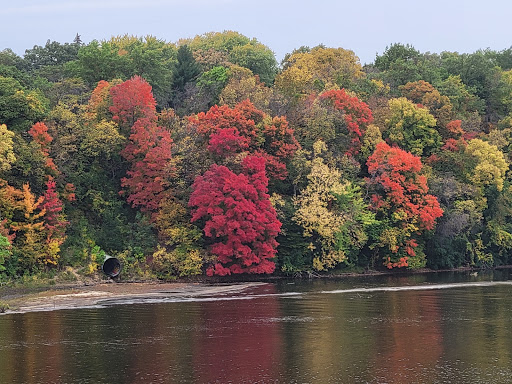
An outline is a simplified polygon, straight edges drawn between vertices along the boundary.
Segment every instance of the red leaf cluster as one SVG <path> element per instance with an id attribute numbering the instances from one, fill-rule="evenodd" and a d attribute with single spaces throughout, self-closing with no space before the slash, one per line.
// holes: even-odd
<path id="1" fill-rule="evenodd" d="M 156 101 L 152 94 L 152 87 L 144 79 L 139 76 L 134 76 L 133 78 L 118 85 L 111 88 L 110 92 L 113 104 L 109 109 L 113 116 L 113 120 L 117 122 L 122 127 L 130 127 L 140 118 L 147 118 L 156 119 Z"/>
<path id="2" fill-rule="evenodd" d="M 62 215 L 63 205 L 56 191 L 56 184 L 51 175 L 46 183 L 46 189 L 42 206 L 45 212 L 45 226 L 49 233 L 49 238 L 55 235 L 60 238 L 63 237 L 68 222 L 64 220 Z"/>
<path id="3" fill-rule="evenodd" d="M 248 150 L 249 147 L 247 138 L 241 136 L 239 132 L 236 128 L 220 128 L 215 132 L 211 134 L 208 146 L 208 151 L 213 154 L 219 157 L 226 156 L 231 156 L 238 153 Z"/>
<path id="4" fill-rule="evenodd" d="M 55 172 L 57 172 L 57 168 L 53 160 L 50 156 L 49 152 L 50 150 L 49 146 L 53 139 L 48 132 L 47 126 L 43 122 L 39 122 L 34 124 L 28 132 L 31 136 L 35 142 L 39 144 L 41 151 L 44 156 L 46 160 L 46 167 Z"/>
<path id="5" fill-rule="evenodd" d="M 361 147 L 361 143 L 360 138 L 364 135 L 367 125 L 371 124 L 374 118 L 368 105 L 357 98 L 347 94 L 344 89 L 340 90 L 330 90 L 322 93 L 319 97 L 320 100 L 326 100 L 330 101 L 335 109 L 343 113 L 343 118 L 346 124 L 346 127 L 351 138 L 352 144 L 351 148 L 347 152 L 348 155 L 354 155 L 358 153 Z"/>
<path id="6" fill-rule="evenodd" d="M 452 138 L 448 138 L 445 143 L 441 149 L 453 152 L 457 152 L 463 149 L 467 146 L 467 141 L 463 138 L 462 138 L 458 140 Z"/>
<path id="7" fill-rule="evenodd" d="M 270 125 L 265 125 L 263 129 L 263 134 L 264 142 L 262 146 L 262 152 L 267 161 L 267 167 L 268 175 L 273 178 L 283 180 L 287 174 L 286 167 L 284 163 L 286 160 L 292 158 L 296 151 L 301 148 L 294 135 L 294 130 L 290 128 L 288 122 L 285 117 L 274 117 Z"/>
<path id="8" fill-rule="evenodd" d="M 462 127 L 461 122 L 462 124 L 461 120 L 453 120 L 455 121 L 450 121 L 446 126 L 446 130 L 450 137 L 457 138 L 462 136 L 466 133 L 465 132 Z"/>
<path id="9" fill-rule="evenodd" d="M 192 210 L 192 222 L 205 219 L 204 235 L 211 240 L 210 252 L 218 258 L 215 264 L 206 271 L 208 275 L 221 275 L 245 273 L 272 273 L 276 266 L 271 260 L 276 254 L 277 243 L 275 239 L 281 226 L 275 211 L 270 202 L 267 192 L 268 179 L 265 174 L 265 159 L 255 156 L 247 156 L 242 163 L 243 172 L 239 174 L 234 173 L 226 167 L 214 164 L 203 176 L 198 176 L 193 185 L 193 192 L 188 203 Z"/>
<path id="10" fill-rule="evenodd" d="M 139 206 L 143 212 L 153 212 L 158 210 L 159 204 L 162 199 L 167 196 L 168 192 L 166 188 L 167 184 L 167 178 L 171 176 L 173 172 L 169 164 L 171 157 L 172 139 L 169 132 L 158 126 L 149 119 L 140 119 L 133 125 L 129 143 L 123 150 L 121 154 L 132 163 L 132 167 L 127 173 L 128 177 L 121 179 L 121 185 L 129 190 L 129 195 L 127 201 L 134 206 Z"/>
<path id="11" fill-rule="evenodd" d="M 209 138 L 208 150 L 218 158 L 228 158 L 237 153 L 247 151 L 266 159 L 267 172 L 270 177 L 282 180 L 287 174 L 284 161 L 292 157 L 295 152 L 301 147 L 294 136 L 294 131 L 289 126 L 285 117 L 275 117 L 271 120 L 261 111 L 255 108 L 248 99 L 231 108 L 227 105 L 212 107 L 208 112 L 189 117 L 189 121 L 199 134 Z M 271 121 L 270 125 L 265 123 Z"/>
<path id="12" fill-rule="evenodd" d="M 371 177 L 368 182 L 375 192 L 371 198 L 371 207 L 374 211 L 389 215 L 396 215 L 393 220 L 395 225 L 399 225 L 405 230 L 411 224 L 416 225 L 420 231 L 433 229 L 437 218 L 441 217 L 443 212 L 436 197 L 428 194 L 428 189 L 426 177 L 420 174 L 422 167 L 420 158 L 396 147 L 390 147 L 386 142 L 380 142 L 377 146 L 375 151 L 369 158 L 367 162 L 369 172 Z M 388 268 L 408 266 L 408 258 L 416 256 L 414 249 L 419 245 L 415 239 L 409 237 L 398 241 L 397 247 L 391 251 L 396 254 L 406 254 L 395 261 L 390 256 L 385 264 Z"/>
<path id="13" fill-rule="evenodd" d="M 246 138 L 250 146 L 258 146 L 257 139 L 259 135 L 259 130 L 256 125 L 262 122 L 264 117 L 264 113 L 256 108 L 248 99 L 231 108 L 227 105 L 219 106 L 216 105 L 210 108 L 206 113 L 202 112 L 197 115 L 191 116 L 189 118 L 190 123 L 194 125 L 197 132 L 207 137 L 215 133 L 220 129 L 230 129 L 234 128 L 238 131 L 240 135 Z"/>
<path id="14" fill-rule="evenodd" d="M 131 132 L 128 143 L 120 154 L 131 163 L 131 169 L 127 172 L 127 176 L 121 180 L 121 185 L 128 190 L 129 194 L 126 200 L 134 207 L 139 207 L 144 212 L 153 212 L 157 211 L 161 200 L 169 194 L 167 187 L 168 179 L 174 173 L 170 165 L 172 141 L 170 132 L 157 125 L 156 102 L 151 92 L 151 86 L 140 77 L 136 76 L 131 79 L 110 89 L 113 105 L 110 109 L 114 115 L 113 119 L 123 124 L 131 124 Z"/>
<path id="15" fill-rule="evenodd" d="M 422 167 L 420 158 L 396 147 L 390 147 L 386 142 L 380 142 L 377 146 L 375 151 L 369 158 L 367 162 L 369 172 L 372 177 L 369 184 L 381 187 L 382 194 L 372 196 L 372 204 L 374 208 L 388 207 L 394 211 L 400 210 L 406 213 L 405 223 L 417 219 L 421 229 L 432 230 L 436 219 L 442 216 L 442 211 L 436 197 L 428 194 L 427 178 L 420 174 Z"/>

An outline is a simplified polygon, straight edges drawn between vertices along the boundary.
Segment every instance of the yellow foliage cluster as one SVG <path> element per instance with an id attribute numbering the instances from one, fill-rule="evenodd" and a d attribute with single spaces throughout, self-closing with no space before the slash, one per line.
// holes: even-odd
<path id="1" fill-rule="evenodd" d="M 343 252 L 335 249 L 336 238 L 336 234 L 344 222 L 343 214 L 332 208 L 335 201 L 335 194 L 341 194 L 344 190 L 344 186 L 341 182 L 341 173 L 336 169 L 328 166 L 318 154 L 325 149 L 325 144 L 319 140 L 314 146 L 314 151 L 317 156 L 312 161 L 311 173 L 307 176 L 309 182 L 307 186 L 300 196 L 296 198 L 294 202 L 297 208 L 294 219 L 304 230 L 303 235 L 306 237 L 317 237 L 321 248 L 318 251 L 319 255 L 314 258 L 314 268 L 318 270 L 322 270 L 333 267 L 344 260 L 345 256 Z M 310 249 L 316 251 L 316 246 L 311 242 Z"/>
<path id="2" fill-rule="evenodd" d="M 295 97 L 303 95 L 308 95 L 314 92 L 318 93 L 324 90 L 336 88 L 345 87 L 355 80 L 365 77 L 361 65 L 357 56 L 352 51 L 339 48 L 329 48 L 317 47 L 308 52 L 301 52 L 291 55 L 288 59 L 285 65 L 285 69 L 275 78 L 275 86 L 285 94 L 289 96 Z"/>
<path id="3" fill-rule="evenodd" d="M 6 171 L 11 168 L 11 164 L 15 162 L 16 158 L 13 151 L 13 141 L 14 133 L 8 130 L 6 124 L 0 124 L 0 171 Z"/>
<path id="4" fill-rule="evenodd" d="M 197 242 L 201 239 L 201 232 L 193 225 L 188 222 L 185 207 L 174 199 L 165 199 L 160 204 L 160 209 L 155 224 L 159 231 L 160 240 L 163 244 L 159 245 L 153 256 L 154 267 L 161 277 L 168 278 L 175 276 L 188 276 L 201 274 L 203 265 L 207 257 L 205 251 L 197 246 Z"/>
<path id="5" fill-rule="evenodd" d="M 465 150 L 465 152 L 476 160 L 476 165 L 471 174 L 470 179 L 475 185 L 480 186 L 495 185 L 498 191 L 502 191 L 505 179 L 505 176 L 508 169 L 508 164 L 502 152 L 494 145 L 492 145 L 480 139 L 473 139 L 468 144 Z"/>
<path id="6" fill-rule="evenodd" d="M 226 104 L 233 108 L 237 104 L 247 99 L 250 99 L 257 109 L 269 112 L 269 104 L 273 91 L 258 80 L 251 70 L 235 65 L 231 65 L 229 69 L 230 73 L 229 81 L 228 82 L 220 94 L 219 99 L 220 105 Z"/>

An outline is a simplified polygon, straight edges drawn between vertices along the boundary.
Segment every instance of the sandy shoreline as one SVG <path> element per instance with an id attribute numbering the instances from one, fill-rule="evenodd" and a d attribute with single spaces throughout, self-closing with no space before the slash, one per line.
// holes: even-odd
<path id="1" fill-rule="evenodd" d="M 41 287 L 38 292 L 22 286 L 17 288 L 0 287 L 0 306 L 6 303 L 9 307 L 4 314 L 0 312 L 0 316 L 7 314 L 85 308 L 139 302 L 186 300 L 190 298 L 207 297 L 234 294 L 242 292 L 258 285 L 269 283 L 284 277 L 269 277 L 256 281 L 224 281 L 198 282 L 180 282 L 164 283 L 156 281 L 138 282 L 115 282 L 107 280 L 91 282 L 79 282 L 69 285 L 59 285 L 51 287 Z M 386 271 L 373 271 L 366 273 L 350 273 L 335 275 L 320 275 L 314 277 L 329 279 L 339 279 L 358 276 L 400 275 L 401 273 L 394 273 Z M 437 271 L 426 269 L 407 271 L 403 274 L 422 274 L 446 272 L 463 272 L 468 273 L 478 269 L 468 267 Z M 512 265 L 505 265 L 493 269 L 512 269 Z"/>
<path id="2" fill-rule="evenodd" d="M 31 312 L 86 308 L 127 303 L 135 301 L 152 300 L 185 300 L 189 298 L 206 297 L 238 293 L 262 283 L 250 282 L 248 283 L 235 283 L 227 285 L 212 285 L 200 283 L 102 283 L 90 286 L 48 289 L 37 293 L 14 293 L 0 298 L 2 302 L 8 304 L 10 308 L 3 314 L 24 313 Z"/>

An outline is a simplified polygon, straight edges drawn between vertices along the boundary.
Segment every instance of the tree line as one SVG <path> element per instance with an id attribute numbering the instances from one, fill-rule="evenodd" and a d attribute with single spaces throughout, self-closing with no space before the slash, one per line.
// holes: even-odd
<path id="1" fill-rule="evenodd" d="M 270 48 L 235 31 L 209 33 L 172 43 L 153 37 L 120 36 L 84 44 L 78 35 L 72 43 L 47 42 L 45 46 L 35 46 L 20 57 L 7 48 L 0 52 L 0 280 L 72 267 L 83 275 L 95 274 L 106 253 L 122 259 L 126 274 L 167 279 L 192 275 L 289 274 L 368 269 L 490 267 L 512 263 L 512 193 L 509 169 L 512 141 L 512 48 L 498 51 L 423 53 L 408 44 L 391 44 L 370 64 L 362 66 L 353 51 L 323 46 L 295 48 L 279 65 Z"/>

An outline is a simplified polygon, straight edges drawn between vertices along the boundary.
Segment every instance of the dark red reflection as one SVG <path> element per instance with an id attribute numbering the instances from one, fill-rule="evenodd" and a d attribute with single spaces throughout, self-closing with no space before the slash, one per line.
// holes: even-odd
<path id="1" fill-rule="evenodd" d="M 216 301 L 204 303 L 203 307 L 203 328 L 195 335 L 194 346 L 194 365 L 198 372 L 196 378 L 197 382 L 231 382 L 235 383 L 246 382 L 253 382 L 274 380 L 279 377 L 280 364 L 283 360 L 283 355 L 281 335 L 281 316 L 278 297 L 272 295 L 276 293 L 275 285 L 268 284 L 260 287 L 258 294 L 264 295 L 258 298 L 239 300 Z"/>

